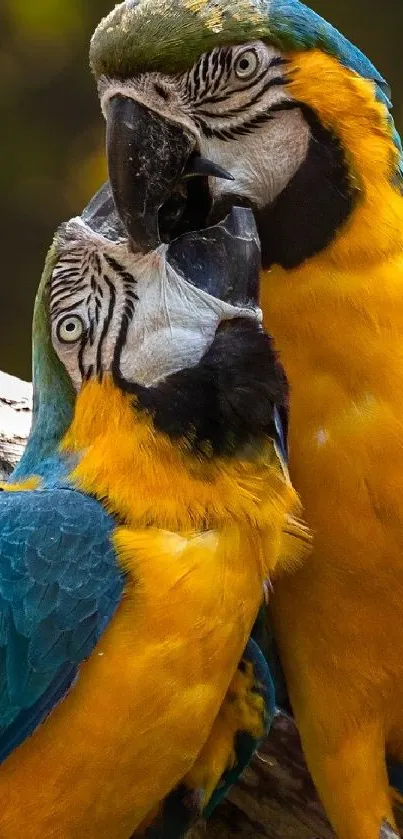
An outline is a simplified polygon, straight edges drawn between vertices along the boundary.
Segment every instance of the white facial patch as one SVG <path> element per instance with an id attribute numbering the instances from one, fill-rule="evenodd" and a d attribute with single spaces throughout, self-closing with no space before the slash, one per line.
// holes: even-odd
<path id="1" fill-rule="evenodd" d="M 139 303 L 129 329 L 127 339 L 120 358 L 120 369 L 124 378 L 148 386 L 179 370 L 195 366 L 213 342 L 217 328 L 222 321 L 240 317 L 261 319 L 260 310 L 236 307 L 220 300 L 191 285 L 172 268 L 167 261 L 167 245 L 162 245 L 158 250 L 139 259 L 135 269 L 139 291 Z"/>
<path id="2" fill-rule="evenodd" d="M 190 284 L 171 267 L 167 260 L 168 245 L 162 245 L 154 252 L 142 256 L 131 254 L 125 242 L 113 243 L 89 230 L 80 219 L 75 219 L 65 228 L 69 234 L 68 245 L 54 269 L 50 287 L 50 308 L 53 344 L 60 359 L 66 368 L 77 391 L 86 379 L 104 373 L 113 373 L 127 382 L 150 386 L 177 371 L 197 365 L 212 343 L 219 324 L 225 320 L 244 317 L 262 321 L 260 309 L 233 306 L 214 297 Z"/>
<path id="3" fill-rule="evenodd" d="M 278 49 L 257 41 L 233 49 L 233 76 L 213 93 L 206 106 L 206 96 L 194 104 L 194 118 L 199 125 L 201 154 L 230 172 L 234 181 L 224 181 L 214 178 L 210 179 L 210 190 L 215 199 L 222 193 L 244 195 L 260 208 L 272 203 L 285 188 L 306 158 L 311 135 L 310 129 L 301 111 L 290 94 L 287 84 L 287 60 Z M 248 65 L 251 53 L 255 54 L 258 61 L 254 79 L 247 78 L 244 86 L 239 79 L 235 79 L 237 65 L 242 65 L 243 60 Z"/>
<path id="4" fill-rule="evenodd" d="M 231 172 L 234 180 L 228 181 L 212 178 L 210 186 L 211 192 L 215 200 L 221 193 L 247 196 L 259 209 L 272 203 L 292 179 L 306 158 L 310 139 L 310 130 L 300 110 L 292 110 L 278 113 L 273 120 L 263 125 L 248 136 L 242 137 L 242 146 L 238 141 L 222 142 L 214 138 L 201 140 L 201 154 Z M 239 146 L 239 154 L 235 153 Z"/>

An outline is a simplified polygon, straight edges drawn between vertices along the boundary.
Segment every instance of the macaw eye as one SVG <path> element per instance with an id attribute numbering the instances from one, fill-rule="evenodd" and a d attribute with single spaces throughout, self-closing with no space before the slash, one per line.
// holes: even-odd
<path id="1" fill-rule="evenodd" d="M 58 322 L 56 332 L 58 339 L 63 343 L 73 343 L 79 340 L 82 336 L 84 332 L 84 324 L 82 318 L 76 315 L 67 315 Z"/>
<path id="2" fill-rule="evenodd" d="M 234 65 L 234 70 L 236 75 L 239 79 L 246 80 L 250 79 L 257 71 L 259 63 L 258 57 L 255 50 L 250 49 L 241 53 L 237 58 Z"/>

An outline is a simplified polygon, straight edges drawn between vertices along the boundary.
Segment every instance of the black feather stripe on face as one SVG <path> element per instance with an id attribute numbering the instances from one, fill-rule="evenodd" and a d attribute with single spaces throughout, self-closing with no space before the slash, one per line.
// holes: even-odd
<path id="1" fill-rule="evenodd" d="M 241 122 L 227 128 L 214 128 L 205 121 L 197 117 L 195 120 L 203 135 L 209 139 L 214 137 L 224 141 L 236 139 L 240 137 L 252 134 L 255 129 L 274 119 L 277 112 L 284 111 L 291 111 L 301 108 L 298 102 L 287 100 L 276 104 L 257 114 L 249 119 L 245 119 Z"/>
<path id="2" fill-rule="evenodd" d="M 101 379 L 103 374 L 103 349 L 109 335 L 117 306 L 117 286 L 122 290 L 124 299 L 121 320 L 128 324 L 133 317 L 138 296 L 135 290 L 137 280 L 118 261 L 105 252 L 100 255 L 94 248 L 76 247 L 73 253 L 60 257 L 53 273 L 50 288 L 50 312 L 51 322 L 55 324 L 70 313 L 85 312 L 85 321 L 86 327 L 76 347 L 78 372 L 83 382 L 95 375 Z M 92 362 L 86 362 L 87 351 L 92 348 Z M 82 296 L 81 292 L 85 292 L 86 296 Z"/>
<path id="3" fill-rule="evenodd" d="M 286 58 L 276 54 L 251 81 L 235 84 L 229 84 L 233 73 L 234 55 L 236 51 L 232 48 L 219 48 L 203 55 L 184 79 L 185 97 L 192 112 L 193 118 L 202 135 L 208 138 L 215 137 L 224 141 L 242 136 L 271 119 L 270 107 L 260 111 L 256 111 L 261 101 L 271 89 L 285 86 L 287 82 L 286 76 L 279 71 L 289 63 Z M 231 101 L 239 95 L 249 93 L 248 101 L 231 108 Z M 275 76 L 267 78 L 271 70 L 275 70 Z M 217 112 L 210 108 L 220 106 Z M 235 119 L 235 124 L 230 122 Z"/>
<path id="4" fill-rule="evenodd" d="M 287 57 L 277 54 L 271 57 L 253 79 L 243 86 L 234 82 L 233 69 L 237 48 L 223 48 L 201 57 L 193 69 L 202 75 L 196 96 L 192 82 L 192 72 L 188 74 L 193 119 L 206 143 L 206 154 L 233 173 L 231 142 L 242 140 L 260 130 L 261 158 L 256 153 L 257 145 L 234 149 L 233 162 L 237 170 L 237 160 L 249 157 L 248 168 L 241 173 L 239 192 L 233 186 L 227 195 L 222 189 L 217 193 L 208 223 L 214 223 L 226 214 L 235 201 L 254 210 L 262 246 L 262 264 L 265 269 L 276 263 L 287 269 L 293 269 L 328 246 L 352 212 L 357 198 L 357 191 L 352 182 L 344 152 L 338 138 L 322 125 L 319 117 L 304 103 L 287 95 Z M 265 202 L 257 184 L 254 194 L 253 177 L 261 178 L 266 145 L 274 135 L 278 137 L 280 145 L 275 148 L 277 161 L 282 154 L 281 137 L 289 148 L 287 165 L 290 170 L 288 181 L 284 170 L 284 187 L 276 194 L 268 194 Z M 299 167 L 292 172 L 292 144 L 297 135 L 285 127 L 281 115 L 299 110 L 310 133 L 305 154 L 301 154 Z M 267 156 L 267 182 L 270 188 L 270 172 L 274 172 L 274 157 Z M 294 132 L 301 129 L 296 121 Z M 210 74 L 214 83 L 207 84 Z M 247 182 L 247 195 L 242 191 Z M 242 96 L 248 90 L 248 99 Z M 264 52 L 260 61 L 265 62 Z"/>
<path id="5" fill-rule="evenodd" d="M 202 55 L 186 76 L 185 90 L 189 101 L 193 106 L 197 106 L 213 103 L 221 103 L 226 101 L 239 91 L 248 91 L 258 87 L 266 78 L 270 70 L 287 66 L 288 60 L 283 56 L 275 55 L 259 74 L 250 81 L 230 89 L 225 89 L 233 70 L 234 54 L 235 50 L 229 46 L 228 48 L 218 48 L 209 53 Z M 286 81 L 283 76 L 283 83 Z"/>
<path id="6" fill-rule="evenodd" d="M 268 80 L 250 100 L 249 107 L 250 107 L 258 103 L 262 96 L 273 87 L 284 85 L 284 78 L 281 76 Z M 243 105 L 230 110 L 225 110 L 225 117 L 228 118 L 236 116 L 240 114 L 244 114 L 245 109 Z M 200 116 L 214 119 L 218 115 L 210 111 L 207 111 L 202 108 L 197 108 L 197 120 Z M 227 96 L 223 96 L 216 99 L 212 98 L 210 101 L 216 103 L 220 101 L 224 101 L 229 97 Z"/>
<path id="7" fill-rule="evenodd" d="M 323 126 L 316 114 L 301 101 L 279 102 L 271 110 L 272 117 L 277 112 L 300 109 L 311 130 L 311 137 L 305 159 L 285 188 L 272 203 L 268 203 L 265 207 L 257 207 L 254 202 L 242 195 L 223 194 L 215 201 L 207 223 L 213 224 L 225 215 L 234 204 L 249 207 L 253 210 L 258 229 L 261 245 L 262 267 L 266 269 L 277 263 L 287 270 L 295 268 L 307 259 L 313 257 L 329 245 L 351 214 L 358 198 L 358 192 L 352 181 L 343 149 L 338 138 Z"/>

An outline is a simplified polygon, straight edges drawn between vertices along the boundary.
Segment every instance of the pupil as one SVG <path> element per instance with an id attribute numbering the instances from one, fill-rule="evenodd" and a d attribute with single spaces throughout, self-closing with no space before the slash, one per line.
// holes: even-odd
<path id="1" fill-rule="evenodd" d="M 249 65 L 249 60 L 245 58 L 243 58 L 240 63 L 241 69 L 244 70 L 248 69 Z"/>
<path id="2" fill-rule="evenodd" d="M 74 322 L 68 322 L 66 325 L 66 331 L 71 332 L 72 332 L 75 330 L 76 326 Z"/>

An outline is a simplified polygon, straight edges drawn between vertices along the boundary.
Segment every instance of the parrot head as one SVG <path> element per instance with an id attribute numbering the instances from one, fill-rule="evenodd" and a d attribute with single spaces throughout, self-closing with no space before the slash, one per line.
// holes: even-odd
<path id="1" fill-rule="evenodd" d="M 52 346 L 68 374 L 77 394 L 87 380 L 110 375 L 121 389 L 136 392 L 138 386 L 151 387 L 179 371 L 196 366 L 213 342 L 218 327 L 225 321 L 243 317 L 257 322 L 261 317 L 257 302 L 260 259 L 258 238 L 252 212 L 243 208 L 233 209 L 224 221 L 199 233 L 188 233 L 148 254 L 133 253 L 114 207 L 107 183 L 95 197 L 82 215 L 61 226 L 57 235 L 58 258 L 54 265 L 48 288 L 49 317 Z"/>
<path id="2" fill-rule="evenodd" d="M 90 56 L 107 125 L 107 149 L 110 181 L 116 206 L 134 246 L 146 252 L 188 230 L 198 229 L 224 217 L 234 203 L 252 207 L 261 240 L 263 268 L 275 264 L 292 269 L 330 244 L 371 188 L 374 172 L 397 193 L 402 183 L 401 143 L 392 122 L 387 84 L 367 58 L 329 24 L 297 0 L 127 0 L 116 7 L 100 24 L 92 39 Z"/>
<path id="3" fill-rule="evenodd" d="M 260 259 L 260 247 L 253 213 L 247 208 L 233 208 L 225 220 L 199 232 L 188 232 L 146 254 L 134 252 L 114 205 L 110 187 L 107 183 L 99 191 L 81 215 L 62 225 L 57 232 L 48 257 L 36 301 L 33 332 L 34 381 L 34 413 L 32 430 L 26 451 L 14 475 L 18 479 L 39 469 L 55 454 L 72 420 L 78 395 L 89 380 L 101 382 L 106 377 L 123 392 L 133 394 L 148 407 L 152 393 L 159 395 L 158 385 L 166 381 L 173 382 L 175 375 L 196 367 L 212 346 L 220 329 L 231 322 L 244 324 L 253 344 L 255 339 L 248 331 L 248 322 L 266 354 L 266 338 L 261 328 L 262 315 L 258 306 Z M 219 360 L 217 355 L 214 364 L 236 363 L 232 358 Z M 221 337 L 221 344 L 231 344 L 231 337 Z M 170 398 L 168 394 L 162 401 L 170 408 Z M 268 360 L 272 351 L 267 347 Z"/>

